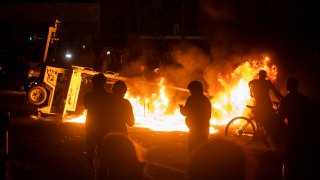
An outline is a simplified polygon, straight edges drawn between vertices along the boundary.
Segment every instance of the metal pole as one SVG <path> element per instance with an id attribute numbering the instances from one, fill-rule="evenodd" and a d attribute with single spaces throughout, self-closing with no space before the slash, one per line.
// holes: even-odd
<path id="1" fill-rule="evenodd" d="M 51 40 L 51 36 L 54 29 L 53 27 L 49 27 L 49 30 L 47 39 L 45 49 L 43 60 L 43 63 L 46 63 L 47 56 L 49 47 Z"/>
<path id="2" fill-rule="evenodd" d="M 51 43 L 53 43 L 53 40 L 58 40 L 58 38 L 56 38 L 56 32 L 58 28 L 58 26 L 61 22 L 57 19 L 56 18 L 55 25 L 54 27 L 49 27 L 49 30 L 46 43 L 44 55 L 43 59 L 43 63 L 47 63 L 46 62 L 48 51 L 50 44 Z M 52 36 L 52 32 L 53 34 L 53 39 Z"/>

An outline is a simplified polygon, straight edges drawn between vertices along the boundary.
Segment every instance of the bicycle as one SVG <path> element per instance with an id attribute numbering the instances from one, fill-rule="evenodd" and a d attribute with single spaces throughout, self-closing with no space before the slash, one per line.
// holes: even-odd
<path id="1" fill-rule="evenodd" d="M 271 146 L 270 145 L 268 140 L 269 136 L 263 127 L 255 118 L 254 114 L 254 110 L 255 106 L 249 105 L 245 106 L 250 109 L 251 109 L 251 114 L 253 115 L 248 117 L 244 116 L 239 116 L 232 119 L 228 122 L 225 128 L 225 136 L 236 139 L 236 141 L 237 141 L 246 145 L 248 145 L 255 141 L 261 143 L 262 143 L 267 147 Z M 272 101 L 275 112 L 277 113 L 279 106 L 279 102 L 273 102 Z"/>

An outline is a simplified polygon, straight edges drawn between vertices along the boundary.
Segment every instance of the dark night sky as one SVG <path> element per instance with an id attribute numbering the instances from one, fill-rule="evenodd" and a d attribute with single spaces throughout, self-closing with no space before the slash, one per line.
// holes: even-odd
<path id="1" fill-rule="evenodd" d="M 312 84 L 320 84 L 318 67 L 320 66 L 319 60 L 320 48 L 319 44 L 320 40 L 320 27 L 318 27 L 320 14 L 320 2 L 312 0 L 299 1 L 281 0 L 209 0 L 193 0 L 200 3 L 200 10 L 194 12 L 203 12 L 196 15 L 199 20 L 197 24 L 201 33 L 210 37 L 213 45 L 222 49 L 231 51 L 237 53 L 238 50 L 233 49 L 234 44 L 240 44 L 248 48 L 248 52 L 252 48 L 270 49 L 270 51 L 274 51 L 281 65 L 289 75 L 304 74 L 303 80 L 309 85 Z M 73 0 L 49 0 L 49 2 L 98 2 L 94 0 L 83 0 L 79 1 Z M 3 0 L 6 2 L 43 2 L 39 0 Z M 314 94 L 320 89 L 317 85 L 312 90 Z M 191 11 L 185 11 L 186 15 L 190 15 Z M 192 0 L 184 0 L 188 4 Z M 112 0 L 107 1 L 112 4 Z M 126 2 L 126 0 L 120 2 Z"/>
<path id="2" fill-rule="evenodd" d="M 204 1 L 204 11 L 211 16 L 211 25 L 205 27 L 206 30 L 217 29 L 232 31 L 236 34 L 234 39 L 241 41 L 264 44 L 266 46 L 283 49 L 285 51 L 293 51 L 300 48 L 316 51 L 320 49 L 318 43 L 320 39 L 318 23 L 320 15 L 318 10 L 320 6 L 320 2 L 304 1 L 288 1 L 256 0 L 236 1 L 228 0 L 222 1 L 216 0 L 214 1 Z"/>
<path id="3" fill-rule="evenodd" d="M 199 16 L 199 20 L 197 24 L 203 33 L 209 36 L 217 42 L 222 41 L 226 43 L 231 43 L 239 41 L 252 46 L 260 45 L 266 47 L 272 47 L 287 52 L 299 50 L 310 52 L 319 52 L 319 45 L 320 36 L 319 34 L 320 28 L 318 27 L 320 2 L 312 0 L 300 1 L 280 0 L 244 0 L 240 1 L 236 0 L 184 0 L 185 4 L 192 4 L 200 3 L 200 11 L 194 11 L 190 8 L 185 11 L 186 17 L 195 12 L 194 16 Z M 100 2 L 97 0 L 48 0 L 45 2 Z M 5 0 L 1 2 L 44 2 L 41 0 Z M 131 0 L 121 0 L 125 6 L 132 5 Z M 115 4 L 110 0 L 104 0 L 110 4 Z M 165 2 L 169 0 L 157 0 Z M 163 9 L 165 15 L 167 10 Z M 165 18 L 170 18 L 170 16 L 165 16 Z M 126 14 L 125 16 L 130 16 L 130 14 Z"/>

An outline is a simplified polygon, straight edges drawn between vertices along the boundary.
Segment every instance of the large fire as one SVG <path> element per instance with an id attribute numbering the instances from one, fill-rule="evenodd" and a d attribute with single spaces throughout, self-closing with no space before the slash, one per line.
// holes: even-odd
<path id="1" fill-rule="evenodd" d="M 270 58 L 266 56 L 263 60 L 257 61 L 245 62 L 241 64 L 227 77 L 217 77 L 220 84 L 224 87 L 223 91 L 214 93 L 214 97 L 210 99 L 213 107 L 212 111 L 211 126 L 210 132 L 214 133 L 218 131 L 217 127 L 225 124 L 230 120 L 235 117 L 243 114 L 246 108 L 246 105 L 251 103 L 251 98 L 249 92 L 248 82 L 254 78 L 255 78 L 259 70 L 262 69 L 266 70 L 271 81 L 275 81 L 278 73 L 277 68 L 275 65 L 270 66 Z M 136 122 L 135 127 L 141 127 L 150 129 L 156 131 L 189 131 L 185 124 L 184 117 L 180 113 L 178 105 L 176 105 L 176 109 L 169 114 L 167 110 L 171 100 L 167 98 L 166 91 L 166 86 L 164 85 L 165 79 L 161 78 L 159 85 L 159 92 L 151 95 L 151 97 L 132 96 L 129 88 L 125 97 L 130 101 L 133 107 Z M 66 120 L 69 122 L 85 123 L 86 112 L 84 112 L 82 116 L 68 120 Z"/>

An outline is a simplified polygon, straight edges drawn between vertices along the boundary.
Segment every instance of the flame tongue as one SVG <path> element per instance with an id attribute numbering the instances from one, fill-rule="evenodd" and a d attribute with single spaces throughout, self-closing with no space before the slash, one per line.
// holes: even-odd
<path id="1" fill-rule="evenodd" d="M 268 65 L 270 60 L 267 56 L 261 61 L 245 62 L 238 66 L 227 78 L 219 77 L 218 81 L 223 87 L 223 91 L 214 93 L 214 97 L 211 101 L 213 109 L 212 112 L 212 117 L 210 121 L 211 127 L 210 132 L 214 133 L 218 131 L 215 127 L 226 124 L 232 118 L 243 114 L 247 105 L 251 100 L 249 92 L 248 82 L 254 78 L 260 69 L 264 69 L 268 72 L 268 76 L 272 81 L 276 80 L 278 71 L 276 66 L 272 64 L 271 69 Z M 142 127 L 157 131 L 189 131 L 185 123 L 184 118 L 180 113 L 178 105 L 176 105 L 176 109 L 168 113 L 168 109 L 170 102 L 165 93 L 166 88 L 163 84 L 165 79 L 161 78 L 159 85 L 159 89 L 158 93 L 154 93 L 149 97 L 132 96 L 129 88 L 125 97 L 131 102 L 133 109 L 136 121 L 135 127 Z M 82 116 L 66 121 L 69 122 L 75 122 L 84 123 L 86 114 L 85 111 Z"/>

